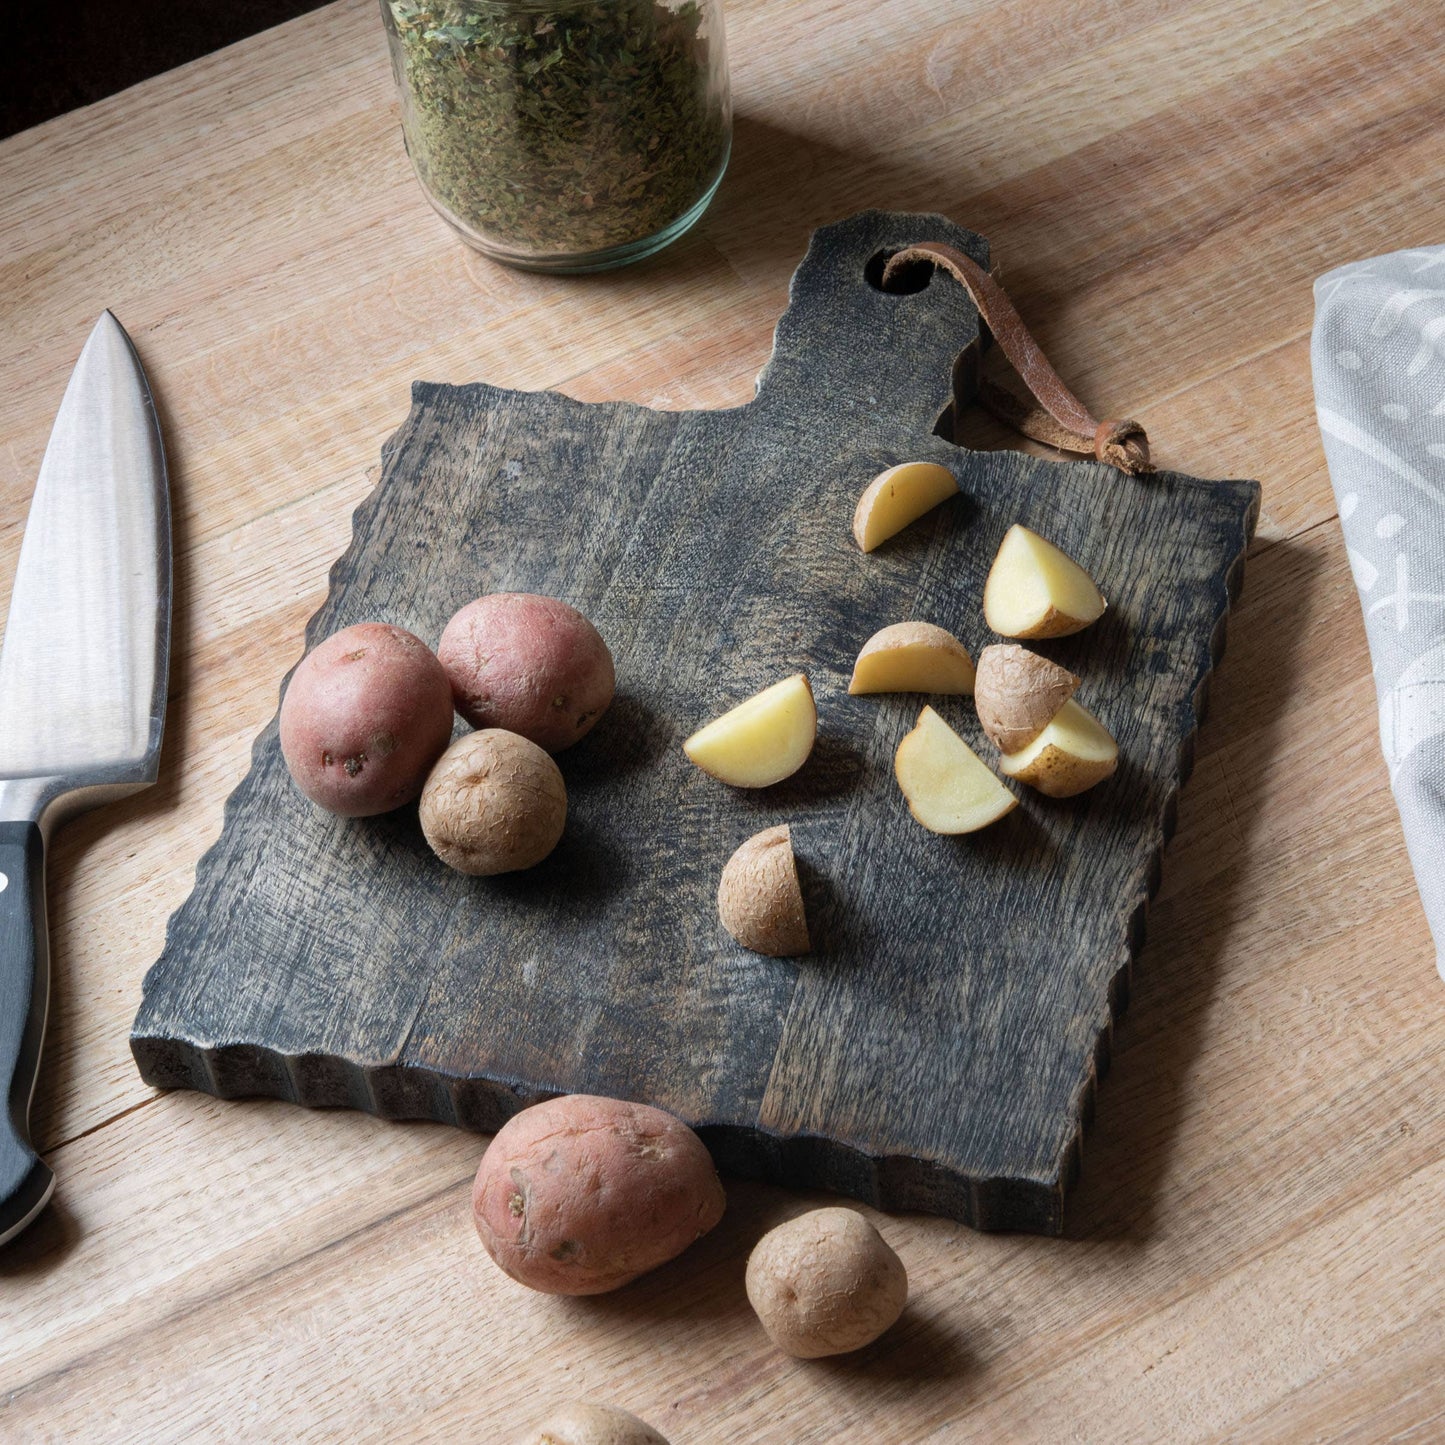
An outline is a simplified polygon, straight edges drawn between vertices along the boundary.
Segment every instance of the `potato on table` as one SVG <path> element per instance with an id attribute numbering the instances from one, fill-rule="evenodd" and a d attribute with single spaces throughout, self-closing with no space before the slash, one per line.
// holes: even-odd
<path id="1" fill-rule="evenodd" d="M 788 777 L 800 769 L 812 751 L 817 736 L 817 711 L 807 675 L 801 673 L 788 677 L 745 700 L 688 737 L 683 744 L 685 755 L 704 772 L 730 785 L 745 788 L 767 787 Z"/>
<path id="2" fill-rule="evenodd" d="M 905 1266 L 873 1226 L 856 1210 L 838 1207 L 815 1209 L 767 1232 L 751 1253 L 746 1267 L 746 1288 L 749 1300 L 768 1335 L 781 1350 L 798 1358 L 816 1358 L 849 1352 L 870 1344 L 897 1321 L 907 1300 L 908 1284 Z"/>
<path id="3" fill-rule="evenodd" d="M 608 1292 L 673 1258 L 717 1224 L 725 1208 L 725 1196 L 711 1158 L 701 1140 L 677 1118 L 649 1106 L 584 1094 L 557 1098 L 524 1110 L 497 1132 L 478 1169 L 472 1199 L 474 1220 L 485 1249 L 508 1275 L 532 1289 L 553 1294 L 580 1295 Z"/>
<path id="4" fill-rule="evenodd" d="M 802 893 L 788 823 L 764 829 L 743 842 L 725 865 L 720 878 L 717 900 L 720 922 L 742 947 L 773 957 L 794 957 L 809 952 L 811 947 Z"/>
<path id="5" fill-rule="evenodd" d="M 850 695 L 896 692 L 919 692 L 937 695 L 966 695 L 974 691 L 975 665 L 960 641 L 940 626 L 920 621 L 906 621 L 887 626 L 872 635 L 858 654 L 848 688 Z"/>
<path id="6" fill-rule="evenodd" d="M 861 495 L 855 509 L 852 531 L 861 551 L 869 552 L 944 501 L 958 493 L 958 482 L 951 471 L 939 464 L 927 462 L 908 462 L 889 468 L 875 478 Z"/>
<path id="7" fill-rule="evenodd" d="M 638 1417 L 618 1407 L 577 1401 L 554 1411 L 526 1439 L 523 1445 L 668 1445 L 666 1438 Z"/>
<path id="8" fill-rule="evenodd" d="M 1017 752 L 1032 743 L 1075 693 L 1081 679 L 1057 664 L 1016 644 L 996 644 L 985 647 L 979 658 L 975 686 L 975 706 L 983 731 L 1003 753 Z"/>
<path id="9" fill-rule="evenodd" d="M 1077 701 L 1070 698 L 1035 739 L 1019 752 L 1002 754 L 999 764 L 1002 773 L 1026 783 L 1048 796 L 1064 799 L 1078 795 L 1115 773 L 1118 763 L 1118 744 L 1101 722 Z"/>
<path id="10" fill-rule="evenodd" d="M 930 707 L 924 706 L 914 728 L 900 741 L 895 754 L 895 777 L 915 819 L 932 832 L 948 835 L 972 833 L 998 820 L 1017 806 L 1018 801 L 965 741 Z"/>

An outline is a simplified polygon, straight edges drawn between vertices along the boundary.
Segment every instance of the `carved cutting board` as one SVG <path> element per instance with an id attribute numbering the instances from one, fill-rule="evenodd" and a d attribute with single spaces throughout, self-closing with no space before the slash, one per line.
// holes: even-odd
<path id="1" fill-rule="evenodd" d="M 831 1189 L 889 1208 L 941 1212 L 980 1227 L 1057 1232 L 1114 1014 L 1121 1004 L 1259 501 L 1258 485 L 1161 474 L 1134 480 L 1095 464 L 966 451 L 937 434 L 970 394 L 980 328 L 967 294 L 942 272 L 888 294 L 878 288 L 882 258 L 914 240 L 947 240 L 987 265 L 986 242 L 936 216 L 868 212 L 815 233 L 754 400 L 730 411 L 669 413 L 495 387 L 416 384 L 411 415 L 384 448 L 381 482 L 362 506 L 306 645 L 362 619 L 395 621 L 434 643 L 453 610 L 484 591 L 521 590 L 562 596 L 592 617 L 617 657 L 618 699 L 591 736 L 559 758 L 570 794 L 567 831 L 555 854 L 532 872 L 478 880 L 451 873 L 427 851 L 412 807 L 376 820 L 338 820 L 313 809 L 290 783 L 271 723 L 147 979 L 131 1045 L 148 1082 L 232 1096 L 259 1094 L 492 1131 L 521 1106 L 559 1092 L 595 1092 L 658 1103 L 697 1127 L 724 1171 Z M 983 579 L 1005 529 L 1019 520 L 1056 542 L 1093 572 L 1112 606 L 1098 625 L 1040 648 L 1084 677 L 1080 695 L 1121 742 L 1117 776 L 1080 798 L 1059 803 L 1029 792 L 1003 822 L 969 838 L 936 837 L 914 823 L 892 777 L 892 755 L 923 699 L 847 697 L 857 647 L 882 624 L 916 617 L 954 629 L 974 654 L 990 640 L 980 609 Z M 796 777 L 757 793 L 731 790 L 687 764 L 679 744 L 697 726 L 772 680 L 807 671 L 820 707 L 820 742 Z M 742 839 L 779 820 L 792 823 L 816 949 L 808 958 L 777 961 L 742 951 L 717 924 L 714 895 L 721 866 Z M 886 465 L 932 459 L 954 470 L 962 494 L 866 557 L 849 535 L 856 495 Z M 989 759 L 969 699 L 934 704 Z"/>

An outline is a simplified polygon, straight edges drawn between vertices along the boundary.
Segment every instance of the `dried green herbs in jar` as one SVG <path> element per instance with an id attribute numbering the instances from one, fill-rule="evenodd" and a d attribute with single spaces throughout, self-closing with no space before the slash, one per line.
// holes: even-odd
<path id="1" fill-rule="evenodd" d="M 433 204 L 472 245 L 500 260 L 537 269 L 590 270 L 624 263 L 656 250 L 686 230 L 704 210 L 726 166 L 732 128 L 720 0 L 381 0 L 402 107 L 403 131 L 416 172 Z"/>

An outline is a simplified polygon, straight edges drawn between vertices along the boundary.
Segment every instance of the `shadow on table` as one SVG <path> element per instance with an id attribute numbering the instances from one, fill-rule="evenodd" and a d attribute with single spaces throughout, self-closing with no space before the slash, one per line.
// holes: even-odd
<path id="1" fill-rule="evenodd" d="M 727 1179 L 727 1211 L 718 1226 L 674 1260 L 614 1293 L 556 1301 L 575 1323 L 589 1324 L 610 1333 L 620 1319 L 638 1319 L 657 1325 L 673 1319 L 681 1326 L 706 1321 L 721 1333 L 735 1327 L 755 1334 L 756 1348 L 734 1361 L 730 1369 L 698 1379 L 697 1391 L 726 1403 L 736 1392 L 738 1370 L 753 1378 L 759 1369 L 792 1368 L 815 1371 L 833 1387 L 856 1392 L 871 1404 L 937 1391 L 950 1402 L 958 1399 L 958 1387 L 978 1368 L 977 1358 L 967 1341 L 967 1330 L 931 1312 L 917 1300 L 910 1300 L 898 1322 L 873 1344 L 842 1356 L 792 1363 L 768 1343 L 746 1297 L 746 1262 L 755 1243 L 771 1228 L 811 1209 L 851 1205 L 851 1201 L 821 1192 L 804 1192 L 757 1182 Z"/>
<path id="2" fill-rule="evenodd" d="M 57 1181 L 56 1192 L 47 1206 L 26 1230 L 0 1247 L 0 1280 L 16 1280 L 48 1271 L 61 1263 L 82 1238 L 82 1232 L 79 1223 L 60 1194 L 60 1183 Z"/>
<path id="3" fill-rule="evenodd" d="M 1185 905 L 1150 919 L 1148 942 L 1136 961 L 1129 1006 L 1118 1027 L 1112 1068 L 1098 1090 L 1095 1121 L 1085 1137 L 1083 1171 L 1066 1208 L 1066 1237 L 1143 1243 L 1155 1230 L 1161 1189 L 1189 1103 L 1190 1080 L 1205 1039 L 1211 1002 L 1223 976 L 1247 870 L 1253 867 L 1250 845 L 1266 796 L 1263 787 L 1225 787 L 1232 828 L 1217 850 L 1229 857 L 1189 891 L 1175 894 Z M 1228 647 L 1213 683 L 1212 705 L 1201 732 L 1201 764 L 1181 795 L 1181 832 L 1206 816 L 1202 772 L 1209 767 L 1224 767 L 1247 750 L 1249 775 L 1262 778 L 1281 741 L 1281 726 L 1299 668 L 1297 646 L 1306 635 L 1319 581 L 1320 560 L 1304 548 L 1286 542 L 1267 546 L 1247 562 L 1245 592 L 1230 619 Z M 1170 876 L 1169 851 L 1165 850 L 1164 874 Z"/>
<path id="4" fill-rule="evenodd" d="M 836 147 L 820 137 L 795 133 L 742 114 L 735 117 L 732 159 L 713 203 L 696 228 L 669 248 L 621 273 L 606 273 L 610 278 L 658 278 L 709 266 L 720 251 L 734 271 L 752 282 L 773 272 L 784 285 L 803 257 L 813 230 L 867 208 L 940 212 L 968 227 L 972 223 L 963 202 L 966 191 L 964 175 L 930 171 L 900 162 L 899 157 Z"/>

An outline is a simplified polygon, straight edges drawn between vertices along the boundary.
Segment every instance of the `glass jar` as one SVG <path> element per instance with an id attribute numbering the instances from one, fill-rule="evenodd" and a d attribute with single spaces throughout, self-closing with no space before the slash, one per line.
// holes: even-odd
<path id="1" fill-rule="evenodd" d="M 606 269 L 650 255 L 682 234 L 701 216 L 720 182 L 731 147 L 731 112 L 721 0 L 381 0 L 409 155 L 428 199 L 468 243 L 497 260 L 528 269 L 575 272 Z"/>

